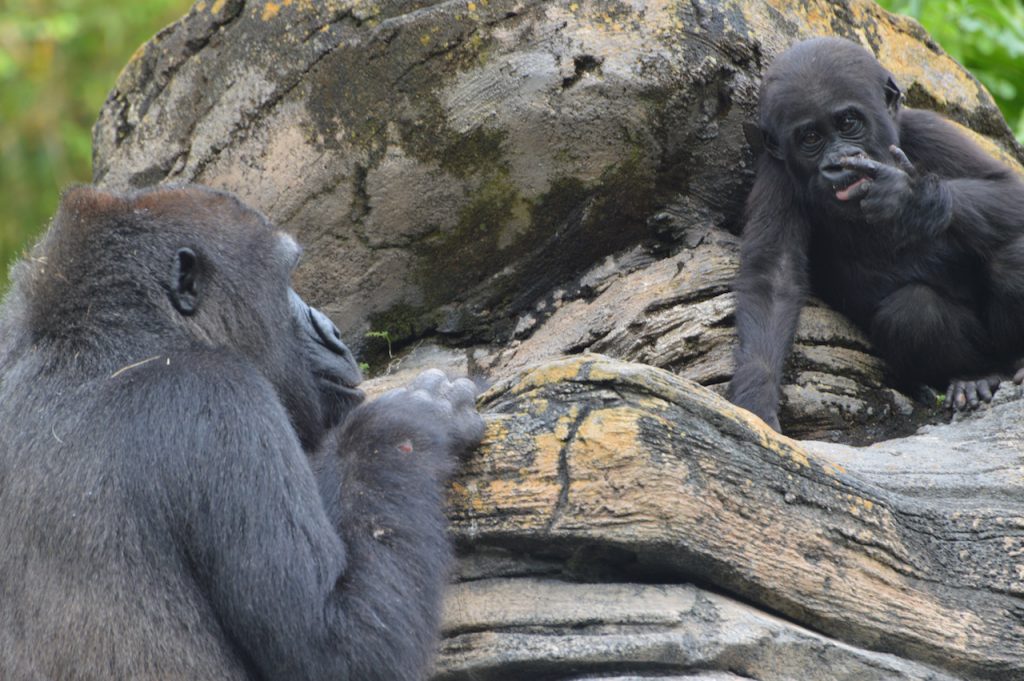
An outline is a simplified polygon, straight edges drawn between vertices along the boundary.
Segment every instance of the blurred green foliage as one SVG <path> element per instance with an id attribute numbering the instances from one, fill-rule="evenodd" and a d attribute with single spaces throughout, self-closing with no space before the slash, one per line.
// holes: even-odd
<path id="1" fill-rule="evenodd" d="M 70 183 L 91 181 L 91 127 L 119 72 L 135 50 L 161 28 L 186 13 L 192 0 L 0 0 L 0 274 L 0 291 L 5 287 L 7 266 L 33 236 L 39 232 L 55 209 L 60 190 Z"/>
<path id="2" fill-rule="evenodd" d="M 979 79 L 991 93 L 1018 139 L 1024 142 L 1024 2 L 1020 0 L 882 0 L 878 3 L 890 11 L 916 18 L 946 52 Z"/>

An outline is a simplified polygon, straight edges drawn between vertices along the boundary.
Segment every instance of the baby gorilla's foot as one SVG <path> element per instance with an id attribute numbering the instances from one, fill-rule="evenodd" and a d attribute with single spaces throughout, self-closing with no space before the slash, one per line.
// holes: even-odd
<path id="1" fill-rule="evenodd" d="M 947 391 L 945 405 L 950 409 L 956 412 L 975 410 L 983 403 L 989 403 L 997 389 L 1000 382 L 1004 377 L 996 373 L 988 376 L 972 379 L 956 379 L 951 381 Z M 1024 379 L 1024 368 L 1013 379 L 1019 383 Z"/>

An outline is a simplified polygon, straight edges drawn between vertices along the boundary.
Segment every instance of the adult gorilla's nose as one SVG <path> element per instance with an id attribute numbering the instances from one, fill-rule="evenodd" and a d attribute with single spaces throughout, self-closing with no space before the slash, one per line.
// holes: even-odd
<path id="1" fill-rule="evenodd" d="M 314 307 L 308 306 L 308 313 L 310 321 L 322 342 L 327 348 L 339 354 L 344 355 L 350 352 L 342 341 L 340 332 L 334 323 L 324 314 Z"/>
<path id="2" fill-rule="evenodd" d="M 305 330 L 306 336 L 318 346 L 323 348 L 339 358 L 338 362 L 330 361 L 339 377 L 346 386 L 353 387 L 359 384 L 362 378 L 358 365 L 352 353 L 342 340 L 340 332 L 334 323 L 322 312 L 306 303 L 294 290 L 290 290 L 289 295 L 294 318 Z"/>

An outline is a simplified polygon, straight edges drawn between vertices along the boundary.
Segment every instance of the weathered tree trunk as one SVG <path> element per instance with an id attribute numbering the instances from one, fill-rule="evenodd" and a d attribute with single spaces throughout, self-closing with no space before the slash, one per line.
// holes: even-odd
<path id="1" fill-rule="evenodd" d="M 587 355 L 543 365 L 491 389 L 483 401 L 490 418 L 486 444 L 454 485 L 452 514 L 458 538 L 475 553 L 495 546 L 555 561 L 555 573 L 579 579 L 603 573 L 604 580 L 678 583 L 693 580 L 729 592 L 835 638 L 942 667 L 954 673 L 986 678 L 1024 678 L 1024 513 L 1020 461 L 1024 405 L 1011 399 L 1020 389 L 1005 386 L 1001 403 L 967 428 L 941 426 L 917 437 L 865 450 L 789 440 L 697 384 L 650 367 Z M 465 671 L 482 659 L 501 660 L 492 638 L 463 640 L 462 631 L 481 625 L 501 636 L 528 637 L 548 611 L 572 650 L 576 626 L 605 622 L 603 610 L 588 621 L 585 600 L 576 610 L 555 605 L 560 599 L 588 598 L 588 587 L 536 583 L 532 570 L 498 564 L 483 576 L 524 569 L 528 579 L 494 584 L 493 596 L 500 599 L 520 588 L 528 605 L 501 607 L 491 600 L 489 588 L 471 582 L 457 590 L 448 620 L 452 636 L 445 648 L 452 678 L 478 678 Z M 683 672 L 693 664 L 688 655 L 701 639 L 691 640 L 686 620 L 693 594 L 685 589 L 637 587 L 638 607 L 654 619 L 639 620 L 660 632 L 635 662 Z M 612 600 L 611 621 L 628 624 L 630 603 L 610 596 L 629 587 L 604 585 L 593 596 Z M 996 442 L 984 446 L 984 463 L 965 464 L 959 445 L 985 433 Z M 585 662 L 580 667 L 603 672 L 617 668 L 614 655 Z M 862 678 L 851 673 L 844 676 L 808 676 L 804 678 Z M 793 678 L 784 673 L 753 678 Z"/>

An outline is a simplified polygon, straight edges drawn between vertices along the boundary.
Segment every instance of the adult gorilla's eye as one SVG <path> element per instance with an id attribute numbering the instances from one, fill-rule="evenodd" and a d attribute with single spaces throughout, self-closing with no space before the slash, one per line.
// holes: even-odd
<path id="1" fill-rule="evenodd" d="M 840 119 L 838 127 L 841 133 L 848 136 L 858 134 L 861 130 L 862 126 L 862 122 L 859 116 L 851 112 L 846 112 Z"/>

